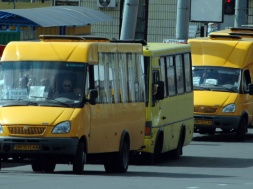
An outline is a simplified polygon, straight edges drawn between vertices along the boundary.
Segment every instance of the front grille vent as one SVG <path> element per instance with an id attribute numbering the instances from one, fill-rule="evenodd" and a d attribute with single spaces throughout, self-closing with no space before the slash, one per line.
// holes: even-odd
<path id="1" fill-rule="evenodd" d="M 9 126 L 7 127 L 8 129 L 10 134 L 15 135 L 43 135 L 44 131 L 45 133 L 46 127 L 36 126 Z"/>
<path id="2" fill-rule="evenodd" d="M 210 107 L 194 107 L 194 113 L 215 113 L 216 112 L 218 108 Z"/>

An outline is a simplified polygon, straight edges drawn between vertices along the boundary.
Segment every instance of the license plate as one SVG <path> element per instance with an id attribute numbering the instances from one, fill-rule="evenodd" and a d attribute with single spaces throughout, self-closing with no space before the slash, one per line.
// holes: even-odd
<path id="1" fill-rule="evenodd" d="M 35 151 L 39 150 L 39 145 L 35 145 L 31 144 L 33 145 L 14 145 L 14 150 L 25 151 Z"/>
<path id="2" fill-rule="evenodd" d="M 195 120 L 195 124 L 202 125 L 212 125 L 212 121 L 208 120 Z"/>

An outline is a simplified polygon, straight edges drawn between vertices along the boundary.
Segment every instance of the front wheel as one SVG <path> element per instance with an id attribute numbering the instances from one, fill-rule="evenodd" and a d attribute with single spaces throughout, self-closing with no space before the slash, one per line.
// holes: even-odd
<path id="1" fill-rule="evenodd" d="M 45 160 L 33 160 L 31 164 L 32 168 L 33 171 L 36 172 L 41 172 L 50 173 L 54 172 L 56 165 L 56 163 L 52 161 L 48 160 L 47 161 Z"/>
<path id="2" fill-rule="evenodd" d="M 76 174 L 82 174 L 84 169 L 84 166 L 86 162 L 86 157 L 85 146 L 83 142 L 79 142 L 77 149 L 76 155 L 75 155 L 73 163 L 73 172 Z"/>
<path id="3" fill-rule="evenodd" d="M 33 160 L 31 164 L 32 170 L 35 172 L 43 172 L 43 168 L 42 163 L 38 160 Z"/>
<path id="4" fill-rule="evenodd" d="M 50 173 L 54 172 L 56 165 L 56 163 L 52 162 L 43 162 L 43 171 L 46 173 Z"/>
<path id="5" fill-rule="evenodd" d="M 246 119 L 242 118 L 236 131 L 236 137 L 238 141 L 243 141 L 245 137 L 245 135 L 247 131 L 247 126 Z"/>

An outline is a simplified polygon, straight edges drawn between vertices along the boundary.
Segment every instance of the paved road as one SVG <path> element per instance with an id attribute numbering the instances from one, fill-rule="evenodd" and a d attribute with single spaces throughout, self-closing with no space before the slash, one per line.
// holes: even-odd
<path id="1" fill-rule="evenodd" d="M 51 174 L 45 174 L 33 173 L 30 166 L 4 167 L 0 173 L 0 185 L 1 189 L 25 188 L 26 189 L 58 189 L 81 188 L 96 189 L 100 188 L 107 189 L 111 188 L 130 189 L 128 188 L 137 189 L 141 188 L 150 189 L 158 188 L 161 189 L 239 189 L 253 189 L 253 131 L 251 130 L 244 142 L 236 142 L 231 135 L 222 135 L 208 136 L 195 134 L 193 142 L 188 146 L 184 148 L 184 154 L 178 161 L 167 160 L 152 166 L 131 165 L 127 174 L 106 174 L 102 165 L 85 165 L 85 173 L 82 175 L 73 175 L 71 171 L 72 167 L 69 165 L 57 165 L 55 173 Z"/>

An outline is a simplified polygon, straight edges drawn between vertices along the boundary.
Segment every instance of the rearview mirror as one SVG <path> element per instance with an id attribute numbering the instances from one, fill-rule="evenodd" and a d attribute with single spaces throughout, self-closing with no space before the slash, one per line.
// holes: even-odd
<path id="1" fill-rule="evenodd" d="M 96 103 L 96 99 L 98 96 L 98 91 L 96 89 L 92 89 L 89 91 L 89 95 L 90 97 L 89 102 L 91 105 L 95 105 Z"/>

